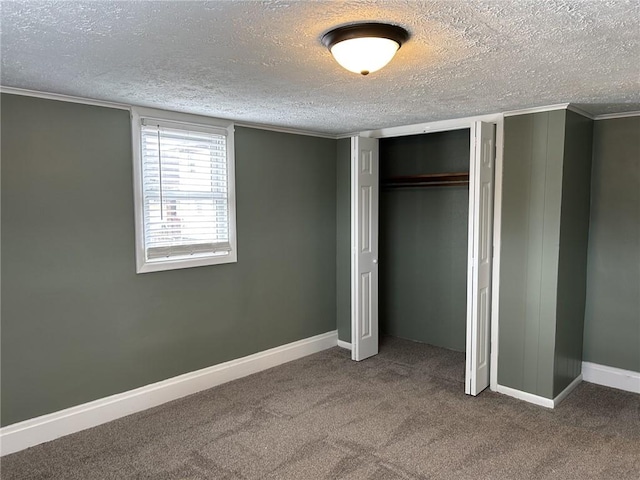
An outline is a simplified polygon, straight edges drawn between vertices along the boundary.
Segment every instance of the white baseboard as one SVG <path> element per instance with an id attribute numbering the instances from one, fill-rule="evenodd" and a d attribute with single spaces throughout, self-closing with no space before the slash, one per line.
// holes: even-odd
<path id="1" fill-rule="evenodd" d="M 555 398 L 551 399 L 501 385 L 497 385 L 496 391 L 503 394 L 540 406 L 553 409 L 575 389 L 583 380 L 582 374 L 581 374 L 576 378 L 558 395 Z"/>
<path id="2" fill-rule="evenodd" d="M 583 374 L 581 374 L 576 378 L 558 395 L 553 399 L 554 408 L 571 393 L 583 380 Z"/>
<path id="3" fill-rule="evenodd" d="M 352 350 L 352 345 L 351 343 L 340 340 L 338 340 L 337 343 L 338 346 L 345 349 L 350 350 Z"/>
<path id="4" fill-rule="evenodd" d="M 582 362 L 582 370 L 584 381 L 600 385 L 640 394 L 640 372 L 631 371 L 588 362 Z"/>
<path id="5" fill-rule="evenodd" d="M 554 400 L 512 388 L 497 384 L 496 392 L 521 400 L 540 406 L 548 408 L 554 408 Z"/>
<path id="6" fill-rule="evenodd" d="M 0 428 L 0 457 L 73 433 L 86 429 L 214 387 L 221 384 L 253 374 L 336 346 L 338 342 L 337 330 L 326 333 L 189 373 L 135 389 Z"/>

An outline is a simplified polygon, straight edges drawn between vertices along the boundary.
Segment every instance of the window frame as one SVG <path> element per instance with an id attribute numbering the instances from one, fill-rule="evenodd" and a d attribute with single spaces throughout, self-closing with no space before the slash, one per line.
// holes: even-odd
<path id="1" fill-rule="evenodd" d="M 230 121 L 197 115 L 140 107 L 133 107 L 131 111 L 134 201 L 136 274 L 223 264 L 237 262 L 236 198 L 235 179 L 235 163 L 234 124 Z M 144 218 L 144 197 L 143 184 L 141 127 L 143 118 L 174 123 L 212 131 L 222 129 L 226 130 L 226 144 L 228 192 L 228 221 L 230 252 L 224 253 L 200 255 L 193 258 L 180 258 L 148 261 L 146 253 Z"/>

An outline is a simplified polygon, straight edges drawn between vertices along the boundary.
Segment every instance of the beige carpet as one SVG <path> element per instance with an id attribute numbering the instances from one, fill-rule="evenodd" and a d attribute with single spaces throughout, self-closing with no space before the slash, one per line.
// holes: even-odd
<path id="1" fill-rule="evenodd" d="M 640 396 L 583 383 L 556 410 L 547 410 L 487 391 L 475 398 L 463 395 L 464 354 L 388 337 L 382 341 L 380 356 L 358 363 L 350 361 L 348 351 L 335 348 L 192 396 L 3 458 L 0 463 L 2 480 L 79 479 L 297 479 L 640 479 Z"/>

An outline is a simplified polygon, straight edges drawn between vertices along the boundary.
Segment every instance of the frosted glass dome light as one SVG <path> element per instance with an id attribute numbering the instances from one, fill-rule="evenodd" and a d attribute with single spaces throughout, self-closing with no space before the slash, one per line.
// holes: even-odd
<path id="1" fill-rule="evenodd" d="M 331 52 L 335 59 L 341 66 L 350 71 L 356 73 L 366 74 L 377 71 L 389 63 L 394 56 L 400 45 L 394 41 L 386 38 L 367 37 L 345 40 L 336 44 L 331 48 Z"/>
<path id="2" fill-rule="evenodd" d="M 389 63 L 397 51 L 409 37 L 409 33 L 403 28 L 387 24 L 375 23 L 362 23 L 337 28 L 326 33 L 322 38 L 322 42 L 331 52 L 337 62 L 346 69 L 352 72 L 367 75 L 380 69 Z"/>

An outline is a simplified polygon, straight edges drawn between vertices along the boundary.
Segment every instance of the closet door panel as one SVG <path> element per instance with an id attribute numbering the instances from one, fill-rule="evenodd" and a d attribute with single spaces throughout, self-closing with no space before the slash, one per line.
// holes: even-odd
<path id="1" fill-rule="evenodd" d="M 467 366 L 465 389 L 467 394 L 476 395 L 489 386 L 489 376 L 491 297 L 491 276 L 492 254 L 493 219 L 494 166 L 495 158 L 495 129 L 494 125 L 477 121 L 474 132 L 474 149 L 472 160 L 470 179 L 470 199 L 469 278 L 468 287 Z"/>
<path id="2" fill-rule="evenodd" d="M 352 359 L 359 361 L 378 354 L 378 229 L 379 207 L 379 156 L 377 139 L 352 136 L 352 285 Z"/>

